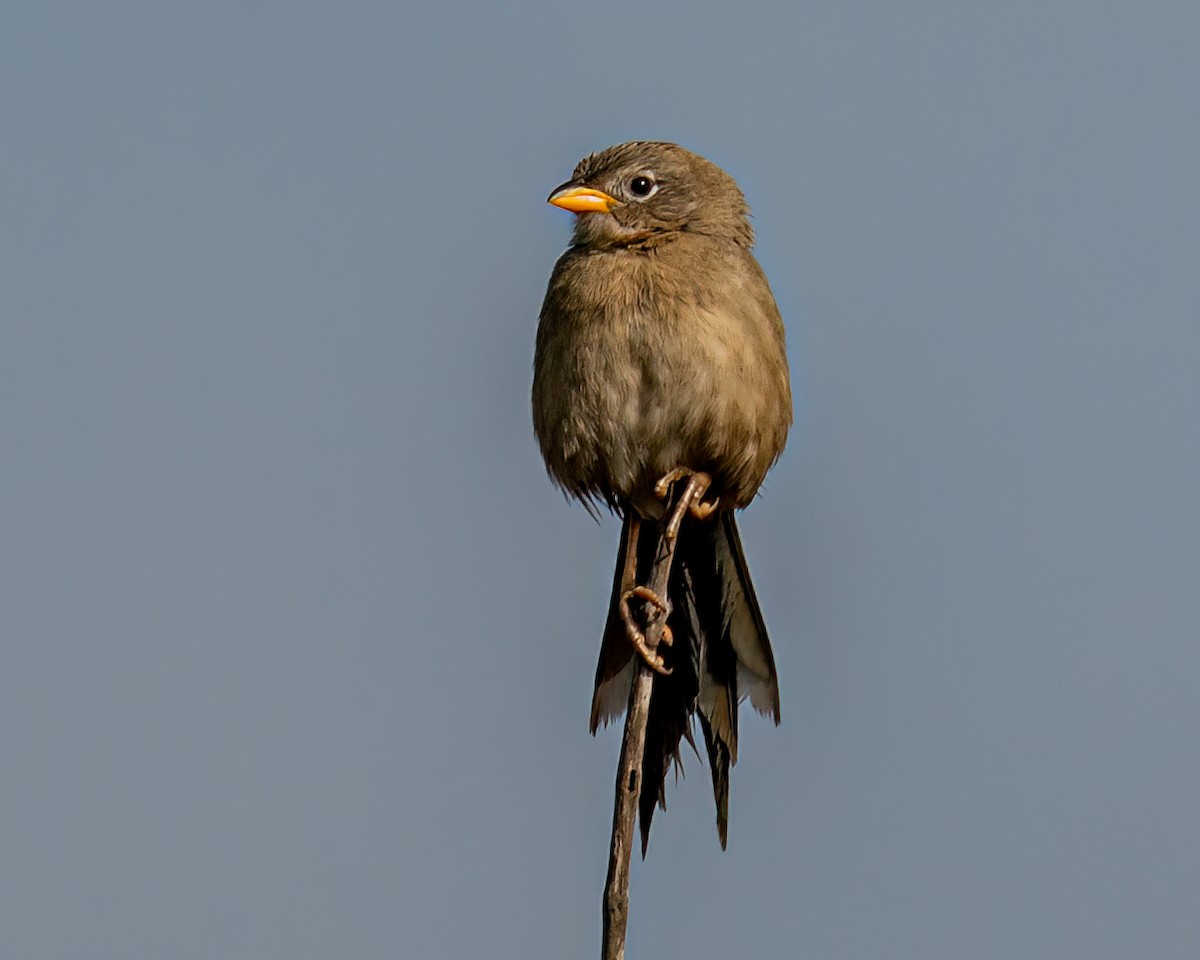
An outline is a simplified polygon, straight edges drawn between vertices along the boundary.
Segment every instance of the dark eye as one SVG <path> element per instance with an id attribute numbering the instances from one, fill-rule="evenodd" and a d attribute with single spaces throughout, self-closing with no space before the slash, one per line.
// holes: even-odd
<path id="1" fill-rule="evenodd" d="M 647 197 L 653 192 L 655 184 L 651 178 L 644 176 L 636 176 L 630 182 L 629 187 L 632 194 L 639 197 Z"/>

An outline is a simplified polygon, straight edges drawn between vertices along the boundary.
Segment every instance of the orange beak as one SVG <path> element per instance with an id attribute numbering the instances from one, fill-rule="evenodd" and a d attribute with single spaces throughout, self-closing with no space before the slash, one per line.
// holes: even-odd
<path id="1" fill-rule="evenodd" d="M 549 195 L 548 203 L 577 214 L 588 213 L 607 213 L 621 202 L 601 191 L 581 186 L 565 185 Z"/>

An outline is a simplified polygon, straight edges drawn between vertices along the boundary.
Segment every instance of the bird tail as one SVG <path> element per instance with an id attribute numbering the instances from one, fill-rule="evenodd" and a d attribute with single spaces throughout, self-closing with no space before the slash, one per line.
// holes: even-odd
<path id="1" fill-rule="evenodd" d="M 644 856 L 655 805 L 665 808 L 666 777 L 672 762 L 681 770 L 680 744 L 685 737 L 695 751 L 691 720 L 697 714 L 712 773 L 718 832 L 723 849 L 727 841 L 729 769 L 737 760 L 737 703 L 748 697 L 757 711 L 779 722 L 779 693 L 774 660 L 762 615 L 749 575 L 733 514 L 727 511 L 712 521 L 686 520 L 680 531 L 667 595 L 672 609 L 668 621 L 674 637 L 674 645 L 658 647 L 671 675 L 655 675 L 648 717 L 639 816 Z M 646 584 L 655 559 L 659 530 L 653 521 L 639 524 L 637 544 L 631 544 L 631 522 L 626 516 L 597 672 L 590 722 L 591 731 L 621 716 L 627 704 L 636 661 L 617 607 L 622 594 L 635 584 L 622 582 L 627 551 L 636 550 L 636 583 Z"/>

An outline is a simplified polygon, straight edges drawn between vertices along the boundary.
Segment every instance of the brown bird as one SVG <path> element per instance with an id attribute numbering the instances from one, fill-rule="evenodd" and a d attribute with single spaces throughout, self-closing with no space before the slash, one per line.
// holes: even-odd
<path id="1" fill-rule="evenodd" d="M 539 319 L 532 399 L 535 430 L 548 471 L 558 486 L 593 510 L 601 502 L 623 517 L 621 543 L 597 672 L 590 729 L 620 716 L 628 700 L 636 651 L 656 670 L 649 714 L 639 814 L 644 855 L 656 801 L 665 808 L 665 779 L 672 759 L 679 767 L 681 737 L 695 747 L 690 720 L 698 716 L 711 766 L 720 843 L 727 841 L 729 767 L 737 759 L 737 704 L 747 696 L 756 710 L 779 721 L 779 694 L 772 652 L 732 512 L 749 504 L 783 449 L 793 414 L 783 324 L 766 278 L 751 252 L 754 237 L 744 196 L 733 179 L 713 163 L 670 142 L 629 142 L 587 156 L 548 201 L 576 214 L 572 245 L 555 264 Z M 686 519 L 679 532 L 667 599 L 669 638 L 656 651 L 636 647 L 620 602 L 636 584 L 646 584 L 659 534 L 656 521 L 663 517 L 666 484 L 693 472 L 708 481 L 707 500 Z"/>

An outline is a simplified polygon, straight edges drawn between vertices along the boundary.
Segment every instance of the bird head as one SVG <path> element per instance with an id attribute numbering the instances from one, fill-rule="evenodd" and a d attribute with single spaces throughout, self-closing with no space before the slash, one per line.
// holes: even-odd
<path id="1" fill-rule="evenodd" d="M 700 233 L 731 241 L 749 249 L 754 240 L 745 198 L 733 179 L 715 164 L 673 143 L 638 141 L 616 145 L 582 159 L 570 179 L 552 192 L 547 202 L 577 214 L 573 242 L 578 245 L 601 248 L 653 245 L 669 241 L 683 233 Z"/>

